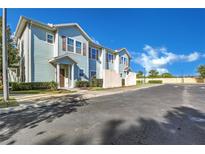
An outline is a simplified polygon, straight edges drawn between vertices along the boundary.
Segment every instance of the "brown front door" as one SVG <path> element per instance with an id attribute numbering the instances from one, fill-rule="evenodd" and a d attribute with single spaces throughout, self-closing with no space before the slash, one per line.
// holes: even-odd
<path id="1" fill-rule="evenodd" d="M 60 69 L 60 87 L 64 87 L 64 78 L 65 74 L 64 69 Z"/>

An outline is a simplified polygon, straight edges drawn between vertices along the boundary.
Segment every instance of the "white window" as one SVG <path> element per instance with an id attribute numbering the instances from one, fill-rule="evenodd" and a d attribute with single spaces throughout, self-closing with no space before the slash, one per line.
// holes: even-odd
<path id="1" fill-rule="evenodd" d="M 47 42 L 53 44 L 54 42 L 54 35 L 47 33 Z"/>
<path id="2" fill-rule="evenodd" d="M 92 59 L 96 59 L 97 55 L 97 50 L 94 48 L 92 48 L 91 53 L 91 57 Z"/>
<path id="3" fill-rule="evenodd" d="M 76 53 L 82 54 L 81 53 L 81 47 L 82 49 L 81 45 L 82 46 L 81 42 L 77 41 L 76 42 Z"/>
<path id="4" fill-rule="evenodd" d="M 128 64 L 128 62 L 127 58 L 124 58 L 124 63 L 127 67 Z"/>
<path id="5" fill-rule="evenodd" d="M 67 38 L 67 50 L 71 52 L 74 52 L 74 40 L 70 38 Z"/>
<path id="6" fill-rule="evenodd" d="M 113 58 L 114 60 L 113 54 L 108 54 L 108 61 L 113 63 Z"/>
<path id="7" fill-rule="evenodd" d="M 121 57 L 120 62 L 120 64 L 123 64 L 123 59 L 125 58 Z"/>
<path id="8" fill-rule="evenodd" d="M 91 78 L 96 77 L 96 71 L 90 71 L 90 78 L 93 79 Z"/>

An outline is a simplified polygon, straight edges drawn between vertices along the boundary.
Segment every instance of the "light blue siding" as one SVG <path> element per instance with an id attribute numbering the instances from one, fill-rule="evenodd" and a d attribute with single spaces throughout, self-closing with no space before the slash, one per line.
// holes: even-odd
<path id="1" fill-rule="evenodd" d="M 113 71 L 114 70 L 114 66 L 115 56 L 113 53 L 114 52 L 109 51 L 105 51 L 109 54 L 112 54 L 114 59 L 113 58 L 113 63 L 110 61 L 106 62 L 107 67 L 108 69 Z M 106 56 L 107 56 L 107 55 L 106 54 Z"/>
<path id="2" fill-rule="evenodd" d="M 62 55 L 66 55 L 66 54 L 72 59 L 76 62 L 74 70 L 74 79 L 77 80 L 89 80 L 89 73 L 88 66 L 89 68 L 88 55 L 88 41 L 86 39 L 76 27 L 63 27 L 58 29 L 59 37 L 59 56 Z M 83 47 L 83 43 L 85 43 L 87 48 L 87 52 L 86 56 L 84 56 L 81 54 L 71 52 L 67 51 L 63 51 L 62 48 L 62 36 L 65 36 L 81 42 Z M 84 74 L 83 76 L 79 76 L 80 69 L 83 70 Z M 75 46 L 74 47 L 75 49 Z"/>
<path id="3" fill-rule="evenodd" d="M 55 67 L 48 62 L 53 56 L 54 52 L 54 45 L 50 44 L 46 42 L 46 30 L 38 28 L 39 27 L 32 26 L 31 29 L 31 52 L 32 56 L 31 65 L 32 76 L 31 78 L 32 82 L 39 82 L 50 81 L 54 81 L 55 79 Z"/>
<path id="4" fill-rule="evenodd" d="M 101 69 L 100 66 L 102 62 L 100 61 L 100 57 L 98 60 L 93 59 L 89 59 L 89 72 L 90 70 L 89 74 L 89 76 L 91 71 L 96 71 L 96 78 L 100 78 L 100 75 L 101 71 L 100 73 Z M 100 48 L 96 48 L 97 47 L 90 46 L 90 48 L 95 48 L 102 54 L 102 52 Z"/>
<path id="5" fill-rule="evenodd" d="M 121 63 L 119 65 L 119 72 L 122 76 L 122 78 L 125 78 L 126 74 L 126 72 L 124 72 L 125 66 L 126 68 L 125 64 Z M 125 50 L 123 52 L 122 50 L 119 54 L 120 61 L 122 56 L 123 57 L 127 58 L 128 62 L 128 67 L 129 65 L 129 61 L 130 61 L 129 57 L 126 52 Z"/>

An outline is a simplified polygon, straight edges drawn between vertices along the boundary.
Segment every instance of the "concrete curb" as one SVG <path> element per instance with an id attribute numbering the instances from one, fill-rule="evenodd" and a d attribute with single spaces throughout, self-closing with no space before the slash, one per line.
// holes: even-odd
<path id="1" fill-rule="evenodd" d="M 53 102 L 42 102 L 44 101 L 40 100 L 39 99 L 39 97 L 35 99 L 32 100 L 39 100 L 38 102 L 36 103 L 20 104 L 20 105 L 15 107 L 1 108 L 0 111 L 0 115 L 3 114 L 13 113 L 25 110 L 31 108 L 36 108 L 40 107 L 53 105 L 59 103 Z M 165 84 L 161 84 L 159 85 L 154 85 L 146 87 L 142 87 L 137 89 L 123 89 L 119 91 L 113 92 L 102 93 L 90 94 L 83 94 L 82 92 L 82 97 L 80 98 L 75 98 L 76 101 L 79 101 L 83 99 L 88 99 L 97 97 L 106 96 L 110 95 L 123 93 L 126 92 L 136 91 L 150 88 L 155 87 L 161 86 Z M 45 98 L 57 98 L 61 96 L 71 96 L 72 98 L 72 94 L 59 94 L 61 95 L 49 96 L 45 97 L 41 97 L 40 99 Z M 20 101 L 16 100 L 19 102 L 25 102 L 27 100 L 28 102 L 28 99 L 21 99 Z M 31 102 L 31 99 L 29 99 L 30 100 Z M 79 94 L 81 94 L 80 92 Z M 64 104 L 63 102 L 62 104 Z"/>

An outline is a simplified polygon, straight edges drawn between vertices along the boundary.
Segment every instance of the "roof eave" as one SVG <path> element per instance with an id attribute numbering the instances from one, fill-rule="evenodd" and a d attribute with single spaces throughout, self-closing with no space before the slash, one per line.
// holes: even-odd
<path id="1" fill-rule="evenodd" d="M 19 38 L 21 35 L 23 31 L 23 30 L 27 23 L 30 23 L 37 26 L 51 31 L 55 31 L 57 29 L 54 27 L 52 27 L 48 25 L 44 24 L 34 20 L 21 16 L 17 25 L 17 27 L 15 33 L 15 38 Z"/>

